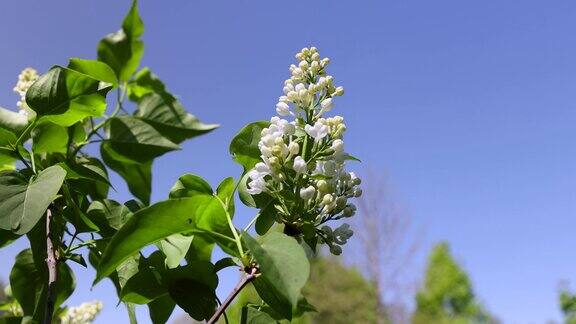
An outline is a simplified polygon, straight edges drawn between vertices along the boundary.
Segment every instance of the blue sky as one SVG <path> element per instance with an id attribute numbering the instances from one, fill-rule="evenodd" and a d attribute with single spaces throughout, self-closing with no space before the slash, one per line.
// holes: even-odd
<path id="1" fill-rule="evenodd" d="M 222 127 L 210 135 L 187 142 L 182 151 L 166 155 L 155 163 L 153 200 L 163 199 L 178 176 L 186 172 L 198 173 L 214 184 L 226 176 L 237 176 L 241 170 L 228 156 L 227 146 L 234 133 L 247 122 L 270 118 L 295 51 L 312 44 L 333 60 L 329 70 L 346 90 L 346 95 L 338 99 L 335 112 L 347 118 L 347 149 L 363 160 L 362 167 L 386 171 L 391 186 L 418 224 L 426 228 L 426 244 L 445 239 L 450 241 L 455 255 L 470 274 L 477 292 L 488 308 L 506 323 L 539 323 L 560 318 L 557 302 L 557 284 L 562 278 L 576 282 L 576 262 L 571 256 L 576 243 L 576 100 L 576 1 L 456 1 L 399 0 L 377 1 L 142 1 L 140 7 L 146 25 L 144 65 L 151 67 L 182 100 L 185 106 L 204 121 L 221 123 Z M 0 106 L 14 107 L 18 97 L 11 91 L 20 70 L 28 65 L 44 71 L 54 64 L 65 64 L 69 57 L 94 58 L 98 39 L 119 27 L 129 1 L 18 1 L 0 2 L 0 72 Z M 88 290 L 95 273 L 77 268 L 79 287 L 70 303 L 102 298 L 107 306 L 97 323 L 123 323 L 125 315 L 114 308 L 116 301 L 111 285 L 105 283 Z M 0 278 L 7 278 L 14 255 L 26 245 L 22 240 L 0 251 Z M 221 294 L 229 290 L 235 279 L 233 271 L 221 283 Z M 246 222 L 254 211 L 239 209 L 239 222 Z M 118 185 L 117 200 L 129 199 L 124 185 Z M 148 320 L 144 310 L 140 314 L 143 324 Z"/>

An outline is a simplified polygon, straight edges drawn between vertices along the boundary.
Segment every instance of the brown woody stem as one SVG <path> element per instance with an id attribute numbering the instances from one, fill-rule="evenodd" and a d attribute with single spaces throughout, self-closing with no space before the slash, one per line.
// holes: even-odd
<path id="1" fill-rule="evenodd" d="M 46 249 L 47 255 L 46 262 L 48 270 L 48 281 L 47 298 L 46 302 L 45 309 L 43 324 L 51 324 L 53 315 L 55 303 L 55 287 L 57 279 L 57 262 L 55 254 L 54 247 L 52 240 L 51 222 L 52 216 L 51 210 L 47 208 L 46 215 Z"/>
<path id="2" fill-rule="evenodd" d="M 247 275 L 243 277 L 229 295 L 221 306 L 217 310 L 207 323 L 208 324 L 215 324 L 235 298 L 246 285 L 257 277 L 257 267 L 252 267 L 247 270 Z"/>

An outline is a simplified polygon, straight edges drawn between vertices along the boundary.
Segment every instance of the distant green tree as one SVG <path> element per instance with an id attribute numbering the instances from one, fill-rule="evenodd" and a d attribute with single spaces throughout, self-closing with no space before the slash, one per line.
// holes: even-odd
<path id="1" fill-rule="evenodd" d="M 416 310 L 413 317 L 413 323 L 418 324 L 430 323 L 439 324 L 482 323 L 491 323 L 496 322 L 490 316 L 476 300 L 470 280 L 468 276 L 457 263 L 451 255 L 448 243 L 440 243 L 434 247 L 429 258 L 427 270 L 425 276 L 424 287 L 416 294 Z"/>
<path id="2" fill-rule="evenodd" d="M 559 299 L 560 303 L 560 307 L 564 316 L 564 324 L 576 324 L 576 295 L 572 293 L 566 289 L 562 289 L 560 292 Z"/>
<path id="3" fill-rule="evenodd" d="M 374 285 L 365 279 L 357 269 L 344 266 L 340 261 L 334 258 L 321 257 L 311 261 L 311 271 L 310 278 L 303 290 L 303 294 L 312 305 L 316 308 L 317 312 L 306 313 L 302 317 L 293 319 L 291 323 L 296 324 L 314 324 L 326 323 L 337 324 L 362 323 L 371 324 L 376 323 L 376 315 L 374 311 L 378 299 Z M 249 286 L 240 293 L 234 305 L 228 308 L 227 315 L 231 323 L 236 323 L 240 317 L 242 307 L 247 304 L 260 304 L 261 300 L 253 288 Z M 380 315 L 385 318 L 385 313 Z M 222 319 L 219 323 L 225 323 Z"/>

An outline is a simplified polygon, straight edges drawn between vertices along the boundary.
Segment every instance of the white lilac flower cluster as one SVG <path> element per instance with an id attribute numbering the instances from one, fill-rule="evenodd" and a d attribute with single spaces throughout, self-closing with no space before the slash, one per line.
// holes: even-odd
<path id="1" fill-rule="evenodd" d="M 70 307 L 65 314 L 61 318 L 61 324 L 88 324 L 92 323 L 96 316 L 99 314 L 103 307 L 102 303 L 99 301 L 93 301 L 84 303 L 77 307 Z"/>
<path id="2" fill-rule="evenodd" d="M 27 67 L 19 74 L 17 83 L 13 89 L 13 91 L 17 93 L 20 97 L 20 99 L 17 103 L 17 105 L 21 114 L 27 115 L 30 109 L 27 105 L 25 100 L 26 92 L 30 87 L 39 77 L 37 72 L 34 68 Z"/>
<path id="3" fill-rule="evenodd" d="M 346 129 L 343 117 L 337 116 L 329 117 L 324 115 L 333 109 L 335 97 L 344 95 L 344 87 L 334 86 L 334 78 L 325 72 L 330 59 L 322 58 L 315 47 L 302 49 L 296 56 L 299 64 L 290 66 L 291 77 L 284 82 L 283 94 L 276 105 L 277 116 L 271 118 L 270 125 L 262 130 L 259 145 L 262 160 L 248 174 L 247 191 L 252 195 L 267 193 L 275 202 L 275 207 L 281 217 L 281 222 L 290 227 L 298 233 L 310 233 L 310 224 L 315 228 L 312 236 L 329 245 L 332 253 L 340 255 L 341 246 L 352 233 L 347 226 L 334 231 L 326 226 L 317 228 L 328 221 L 353 216 L 356 210 L 355 205 L 349 202 L 349 198 L 358 197 L 363 193 L 359 187 L 360 180 L 354 173 L 345 171 L 345 162 L 352 158 L 344 150 L 343 135 Z"/>

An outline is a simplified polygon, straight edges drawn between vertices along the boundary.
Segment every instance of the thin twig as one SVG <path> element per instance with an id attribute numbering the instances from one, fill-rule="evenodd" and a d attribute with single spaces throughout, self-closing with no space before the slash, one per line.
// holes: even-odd
<path id="1" fill-rule="evenodd" d="M 231 304 L 234 299 L 247 284 L 252 281 L 257 277 L 258 273 L 258 269 L 255 267 L 251 267 L 249 270 L 250 272 L 240 280 L 236 286 L 229 295 L 221 306 L 217 310 L 210 320 L 206 324 L 215 324 L 218 320 L 225 312 L 226 308 Z"/>
<path id="2" fill-rule="evenodd" d="M 51 222 L 52 214 L 50 209 L 47 209 L 46 214 L 46 248 L 47 256 L 46 260 L 48 271 L 48 281 L 47 298 L 45 308 L 45 312 L 44 317 L 43 324 L 50 324 L 52 321 L 55 303 L 55 289 L 57 278 L 57 261 L 55 255 L 52 239 Z"/>

